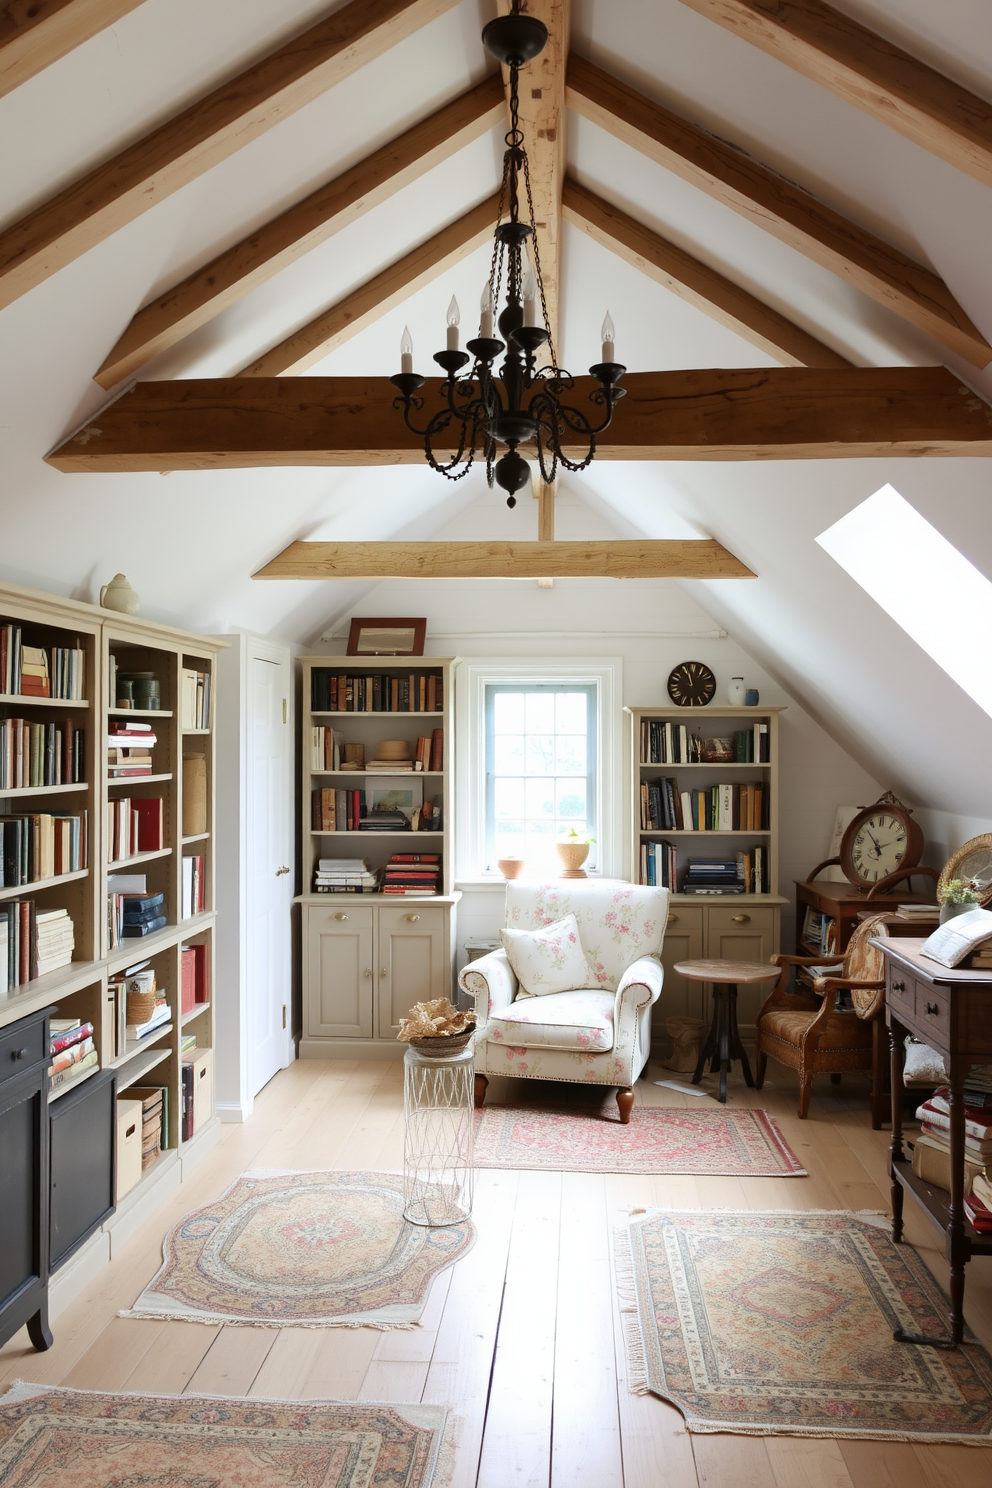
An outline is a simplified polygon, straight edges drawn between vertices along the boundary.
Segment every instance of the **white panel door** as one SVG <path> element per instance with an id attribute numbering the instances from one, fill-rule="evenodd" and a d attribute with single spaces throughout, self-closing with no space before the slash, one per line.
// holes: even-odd
<path id="1" fill-rule="evenodd" d="M 291 1058 L 291 902 L 293 894 L 291 815 L 291 786 L 292 732 L 289 721 L 290 674 L 288 657 L 276 661 L 249 649 L 247 692 L 246 809 L 247 1044 L 249 1095 L 253 1097 Z"/>

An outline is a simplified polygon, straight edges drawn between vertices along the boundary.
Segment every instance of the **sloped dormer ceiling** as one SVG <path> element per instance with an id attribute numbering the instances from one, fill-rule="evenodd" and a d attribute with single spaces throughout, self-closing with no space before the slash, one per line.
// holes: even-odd
<path id="1" fill-rule="evenodd" d="M 251 583 L 250 574 L 294 538 L 429 537 L 458 519 L 482 537 L 507 527 L 480 478 L 452 487 L 422 468 L 62 475 L 41 462 L 47 451 L 108 399 L 92 378 L 138 310 L 185 276 L 488 75 L 478 32 L 496 10 L 491 0 L 460 0 L 423 26 L 0 310 L 0 419 L 2 464 L 0 570 L 6 578 L 87 598 L 118 568 L 129 574 L 149 615 L 214 630 L 233 624 L 311 642 L 366 591 L 354 587 Z M 992 723 L 815 544 L 815 536 L 888 480 L 992 578 L 991 468 L 986 460 L 839 460 L 805 462 L 596 465 L 572 485 L 621 536 L 713 535 L 759 573 L 756 582 L 691 584 L 691 593 L 869 769 L 924 804 L 970 815 L 992 815 Z M 573 0 L 572 48 L 643 95 L 729 142 L 938 275 L 979 332 L 992 340 L 992 190 L 706 17 L 693 0 Z M 147 0 L 0 100 L 0 231 L 193 101 L 341 6 L 306 0 Z M 992 402 L 992 370 L 975 366 L 854 286 L 592 122 L 568 112 L 567 168 L 579 182 L 737 284 L 857 366 L 944 365 Z M 503 125 L 495 125 L 140 369 L 140 378 L 226 377 L 487 198 L 497 185 Z M 775 358 L 638 272 L 571 225 L 563 233 L 561 359 L 578 371 L 595 359 L 604 310 L 617 322 L 618 354 L 630 369 L 775 366 Z M 985 0 L 841 0 L 836 7 L 985 98 L 992 99 L 992 15 Z M 483 245 L 308 370 L 329 374 L 393 372 L 403 325 L 409 323 L 422 367 L 441 340 L 445 308 L 454 291 L 470 324 L 489 257 Z M 519 504 L 519 536 L 535 536 L 533 503 Z"/>

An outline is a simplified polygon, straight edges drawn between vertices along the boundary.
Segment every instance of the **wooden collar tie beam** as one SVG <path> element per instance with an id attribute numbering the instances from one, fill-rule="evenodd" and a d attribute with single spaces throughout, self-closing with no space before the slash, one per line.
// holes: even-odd
<path id="1" fill-rule="evenodd" d="M 801 368 L 688 370 L 627 374 L 627 392 L 597 450 L 598 460 L 735 460 L 992 455 L 992 408 L 944 368 Z M 306 466 L 372 466 L 422 463 L 423 442 L 406 428 L 394 409 L 395 389 L 386 378 L 259 377 L 142 383 L 111 403 L 46 457 L 49 465 L 66 472 L 149 471 Z M 577 378 L 575 396 L 584 399 L 595 385 L 592 378 Z M 424 397 L 437 400 L 439 379 L 425 384 Z"/>

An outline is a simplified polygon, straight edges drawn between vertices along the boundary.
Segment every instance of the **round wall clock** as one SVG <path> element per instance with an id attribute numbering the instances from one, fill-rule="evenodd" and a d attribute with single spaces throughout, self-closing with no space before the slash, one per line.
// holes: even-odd
<path id="1" fill-rule="evenodd" d="M 862 809 L 847 827 L 841 843 L 840 862 L 846 877 L 857 886 L 869 888 L 898 869 L 907 869 L 918 864 L 923 853 L 924 839 L 922 830 L 912 818 L 911 809 L 905 806 L 889 791 L 873 805 Z"/>
<path id="2" fill-rule="evenodd" d="M 708 705 L 715 695 L 716 685 L 714 674 L 706 665 L 697 661 L 687 661 L 677 665 L 668 676 L 667 687 L 669 695 L 676 705 L 686 707 L 698 707 Z"/>

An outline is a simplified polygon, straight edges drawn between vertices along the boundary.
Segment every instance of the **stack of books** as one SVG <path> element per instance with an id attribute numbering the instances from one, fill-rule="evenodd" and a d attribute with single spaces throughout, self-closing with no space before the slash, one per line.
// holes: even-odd
<path id="1" fill-rule="evenodd" d="M 186 920 L 204 912 L 206 879 L 204 855 L 185 855 L 182 860 L 182 890 L 181 919 Z"/>
<path id="2" fill-rule="evenodd" d="M 86 813 L 57 812 L 9 815 L 0 817 L 0 887 L 17 887 L 77 871 L 86 867 Z"/>
<path id="3" fill-rule="evenodd" d="M 734 858 L 716 859 L 690 859 L 686 868 L 683 887 L 683 893 L 704 896 L 731 895 L 745 893 L 745 886 L 739 875 L 736 854 Z"/>
<path id="4" fill-rule="evenodd" d="M 900 917 L 912 921 L 920 920 L 930 921 L 939 913 L 939 907 L 935 904 L 927 904 L 911 903 L 897 905 L 897 911 Z"/>
<path id="5" fill-rule="evenodd" d="M 971 1067 L 964 1081 L 963 1092 L 966 1106 L 980 1108 L 992 1108 L 992 1065 Z"/>
<path id="6" fill-rule="evenodd" d="M 184 731 L 209 729 L 210 711 L 211 677 L 210 672 L 201 672 L 191 669 L 183 669 L 181 681 L 181 726 Z"/>
<path id="7" fill-rule="evenodd" d="M 122 938 L 141 938 L 163 928 L 166 923 L 166 918 L 163 892 L 147 894 L 123 894 Z"/>
<path id="8" fill-rule="evenodd" d="M 36 915 L 37 959 L 37 975 L 41 976 L 71 963 L 74 949 L 74 926 L 67 909 L 58 908 L 47 910 L 39 910 Z"/>
<path id="9" fill-rule="evenodd" d="M 437 895 L 441 874 L 441 859 L 439 854 L 397 853 L 392 856 L 383 873 L 382 893 L 388 895 Z"/>
<path id="10" fill-rule="evenodd" d="M 50 678 L 47 653 L 43 648 L 22 645 L 20 649 L 20 685 L 18 690 L 22 695 L 48 698 L 51 694 Z"/>
<path id="11" fill-rule="evenodd" d="M 979 944 L 963 964 L 975 969 L 981 969 L 992 970 L 992 938 Z"/>
<path id="12" fill-rule="evenodd" d="M 108 726 L 108 742 L 107 755 L 108 775 L 110 779 L 137 777 L 153 773 L 153 749 L 158 740 L 151 725 L 129 720 L 111 720 Z"/>
<path id="13" fill-rule="evenodd" d="M 369 870 L 367 861 L 363 859 L 344 859 L 320 858 L 314 877 L 314 892 L 326 894 L 333 893 L 365 893 L 374 892 L 377 886 L 377 875 Z"/>
<path id="14" fill-rule="evenodd" d="M 965 1200 L 965 1215 L 976 1231 L 987 1233 L 992 1232 L 992 1181 L 984 1170 L 975 1176 L 970 1193 Z"/>
<path id="15" fill-rule="evenodd" d="M 119 862 L 141 853 L 161 850 L 164 844 L 164 801 L 161 797 L 138 798 L 123 797 L 107 801 L 108 862 Z"/>
<path id="16" fill-rule="evenodd" d="M 950 1190 L 950 1109 L 948 1099 L 948 1087 L 942 1086 L 916 1110 L 916 1115 L 921 1124 L 921 1133 L 914 1148 L 914 1173 L 944 1189 Z M 966 1167 L 965 1190 L 970 1193 L 975 1178 L 992 1159 L 992 1110 L 981 1107 L 965 1106 L 965 1157 Z"/>
<path id="17" fill-rule="evenodd" d="M 56 1019 L 50 1021 L 50 1051 L 53 1057 L 50 1069 L 50 1090 L 61 1090 L 75 1083 L 98 1064 L 99 1056 L 94 1044 L 92 1022 L 83 1023 L 81 1019 Z"/>
<path id="18" fill-rule="evenodd" d="M 84 735 L 71 720 L 38 723 L 19 718 L 8 718 L 0 721 L 0 789 L 12 789 L 82 783 L 84 774 L 83 755 Z"/>

